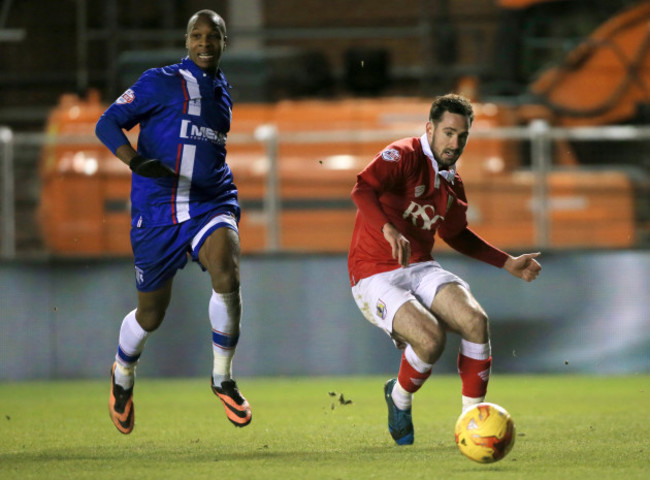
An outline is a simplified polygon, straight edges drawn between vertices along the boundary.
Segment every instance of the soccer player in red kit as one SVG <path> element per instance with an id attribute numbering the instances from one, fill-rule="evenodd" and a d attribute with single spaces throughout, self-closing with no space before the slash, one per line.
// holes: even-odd
<path id="1" fill-rule="evenodd" d="M 358 209 L 349 253 L 348 264 L 353 296 L 360 310 L 369 321 L 387 332 L 397 347 L 403 350 L 398 376 L 385 383 L 384 390 L 388 411 L 388 426 L 392 437 L 398 445 L 413 444 L 414 436 L 411 409 L 413 395 L 431 374 L 432 367 L 443 352 L 447 331 L 461 335 L 458 369 L 462 382 L 462 411 L 484 400 L 491 370 L 491 353 L 488 316 L 473 296 L 466 281 L 442 268 L 432 255 L 435 233 L 457 251 L 505 270 L 517 277 L 529 282 L 538 276 L 541 266 L 535 259 L 540 253 L 530 253 L 514 257 L 493 246 L 472 231 L 467 224 L 467 202 L 462 181 L 454 168 L 467 142 L 474 115 L 471 103 L 461 95 L 447 94 L 433 100 L 424 136 L 397 140 L 379 153 L 358 176 L 351 195 Z"/>

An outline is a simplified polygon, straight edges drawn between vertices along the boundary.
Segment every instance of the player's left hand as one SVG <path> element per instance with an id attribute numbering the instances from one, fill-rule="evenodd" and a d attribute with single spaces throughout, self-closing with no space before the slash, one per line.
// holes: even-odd
<path id="1" fill-rule="evenodd" d="M 144 158 L 139 155 L 137 155 L 130 160 L 129 165 L 130 169 L 135 173 L 144 177 L 152 178 L 175 177 L 178 175 L 170 168 L 157 159 Z"/>
<path id="2" fill-rule="evenodd" d="M 542 254 L 539 252 L 520 255 L 517 257 L 510 256 L 506 261 L 503 268 L 515 277 L 520 278 L 527 282 L 530 282 L 537 278 L 542 268 L 535 258 Z"/>

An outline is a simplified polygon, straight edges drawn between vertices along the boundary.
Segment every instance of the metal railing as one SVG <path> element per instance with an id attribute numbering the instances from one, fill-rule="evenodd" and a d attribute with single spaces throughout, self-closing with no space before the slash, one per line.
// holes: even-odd
<path id="1" fill-rule="evenodd" d="M 629 126 L 578 127 L 566 128 L 552 127 L 544 120 L 536 120 L 523 127 L 505 127 L 485 129 L 476 128 L 471 131 L 471 138 L 530 141 L 531 168 L 535 178 L 532 201 L 535 243 L 539 249 L 549 246 L 549 198 L 547 177 L 552 167 L 551 143 L 557 140 L 592 141 L 650 141 L 650 127 Z M 265 147 L 267 162 L 265 192 L 263 202 L 263 215 L 266 222 L 267 234 L 266 252 L 279 252 L 281 235 L 279 217 L 281 210 L 278 167 L 278 146 L 284 142 L 295 144 L 306 144 L 336 142 L 368 142 L 383 141 L 388 143 L 399 138 L 420 134 L 414 131 L 384 130 L 306 132 L 282 133 L 273 125 L 260 125 L 254 134 L 231 134 L 228 139 L 229 145 L 246 144 L 259 141 Z M 99 142 L 95 137 L 66 137 L 62 139 L 54 139 L 44 134 L 16 133 L 6 127 L 0 127 L 0 169 L 2 176 L 0 185 L 1 215 L 0 232 L 1 238 L 0 259 L 12 259 L 16 257 L 15 237 L 16 233 L 14 158 L 15 149 L 29 145 L 92 143 Z"/>
<path id="2" fill-rule="evenodd" d="M 15 255 L 15 196 L 14 191 L 15 187 L 14 172 L 14 154 L 13 134 L 12 130 L 6 127 L 0 127 L 0 140 L 1 166 L 2 177 L 0 187 L 0 196 L 2 207 L 0 211 L 2 218 L 2 222 L 0 226 L 1 243 L 0 246 L 0 256 L 3 258 L 13 258 Z"/>

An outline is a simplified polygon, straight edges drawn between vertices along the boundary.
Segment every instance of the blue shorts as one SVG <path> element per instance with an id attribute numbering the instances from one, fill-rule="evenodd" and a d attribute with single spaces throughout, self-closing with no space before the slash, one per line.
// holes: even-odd
<path id="1" fill-rule="evenodd" d="M 204 242 L 213 231 L 223 227 L 230 228 L 238 233 L 237 219 L 231 212 L 213 211 L 178 224 L 169 226 L 138 228 L 134 226 L 131 230 L 131 242 L 135 260 L 135 268 L 136 286 L 138 291 L 145 292 L 154 291 L 161 287 L 181 269 L 186 265 L 189 256 L 205 270 L 198 260 L 198 253 Z"/>

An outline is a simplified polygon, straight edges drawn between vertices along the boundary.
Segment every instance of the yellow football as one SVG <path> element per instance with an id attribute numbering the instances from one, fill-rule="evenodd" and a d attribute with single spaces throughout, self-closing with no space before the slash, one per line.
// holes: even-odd
<path id="1" fill-rule="evenodd" d="M 504 458 L 512 448 L 515 442 L 515 425 L 509 413 L 501 406 L 491 403 L 483 402 L 468 410 L 459 417 L 455 426 L 455 439 L 461 453 L 470 459 L 479 463 L 492 463 Z"/>

